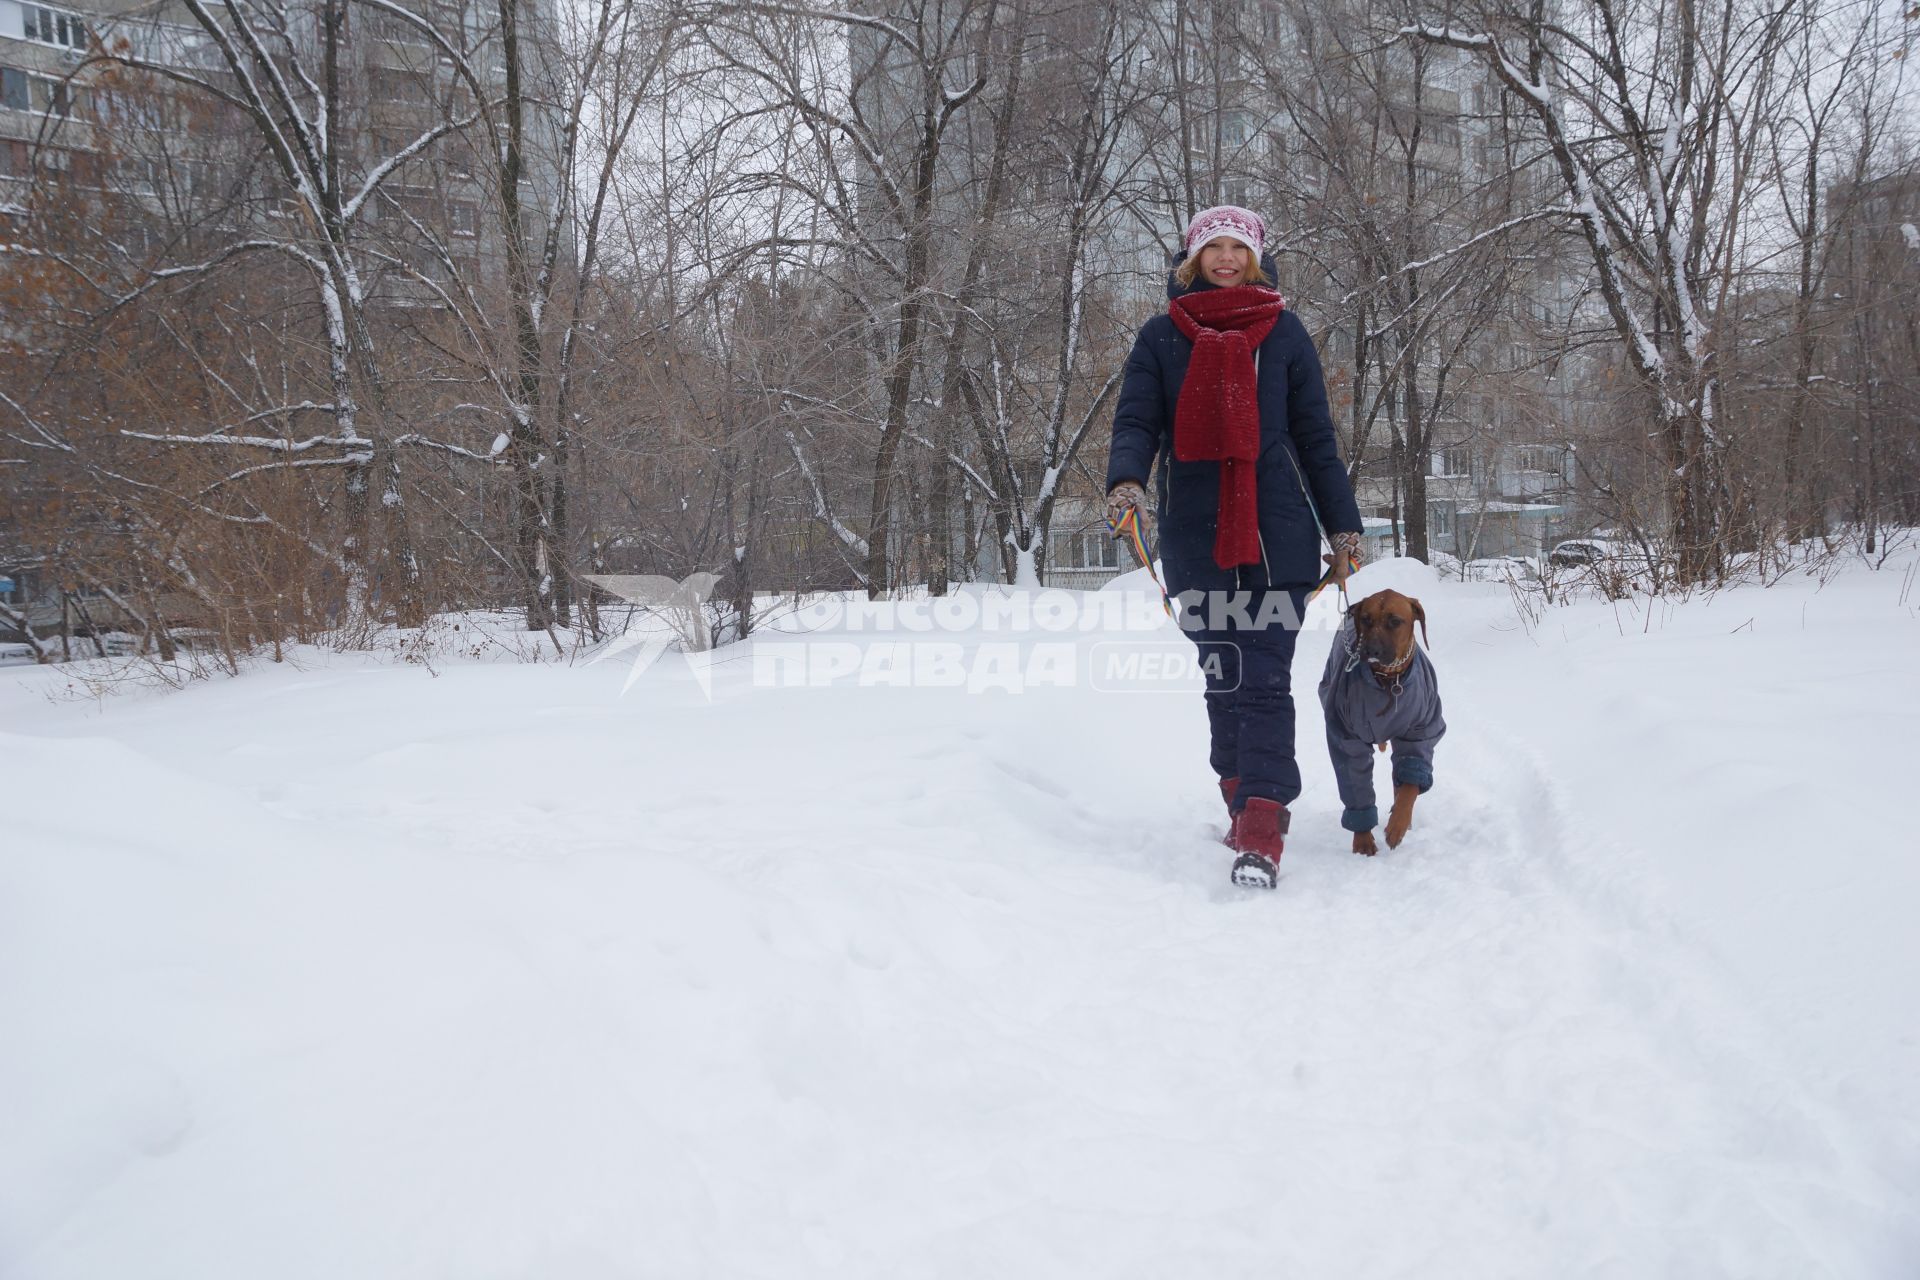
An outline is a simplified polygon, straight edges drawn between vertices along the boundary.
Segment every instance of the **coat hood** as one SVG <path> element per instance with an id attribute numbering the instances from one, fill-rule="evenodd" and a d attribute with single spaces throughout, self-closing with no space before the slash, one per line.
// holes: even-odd
<path id="1" fill-rule="evenodd" d="M 1174 273 L 1188 255 L 1184 248 L 1172 258 L 1167 279 L 1167 293 L 1170 301 L 1182 294 L 1220 288 L 1206 280 L 1197 278 L 1193 286 L 1181 286 Z M 1278 282 L 1278 273 L 1275 261 L 1270 255 L 1264 254 L 1260 258 L 1260 265 L 1270 281 Z"/>

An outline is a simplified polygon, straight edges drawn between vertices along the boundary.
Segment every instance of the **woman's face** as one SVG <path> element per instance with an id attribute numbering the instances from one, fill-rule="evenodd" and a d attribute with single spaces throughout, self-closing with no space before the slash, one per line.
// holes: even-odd
<path id="1" fill-rule="evenodd" d="M 1251 251 L 1248 246 L 1230 237 L 1218 237 L 1204 244 L 1200 251 L 1200 272 L 1203 278 L 1216 285 L 1229 286 L 1243 283 L 1247 277 L 1252 259 Z"/>

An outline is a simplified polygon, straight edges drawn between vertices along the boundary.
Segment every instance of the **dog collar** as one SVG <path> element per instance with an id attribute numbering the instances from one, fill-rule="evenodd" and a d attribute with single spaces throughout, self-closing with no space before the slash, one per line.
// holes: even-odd
<path id="1" fill-rule="evenodd" d="M 1384 667 L 1378 666 L 1368 659 L 1366 666 L 1383 684 L 1390 678 L 1393 682 L 1388 686 L 1390 694 L 1398 696 L 1403 687 L 1400 677 L 1411 665 L 1416 649 L 1410 648 L 1406 657 Z M 1347 646 L 1347 660 L 1342 669 L 1343 676 L 1362 661 L 1362 654 L 1356 633 L 1351 644 Z"/>
<path id="2" fill-rule="evenodd" d="M 1402 673 L 1410 666 L 1416 651 L 1410 647 L 1408 654 L 1394 663 L 1385 665 L 1378 665 L 1369 660 L 1368 665 L 1376 675 L 1383 676 L 1398 675 Z"/>
<path id="3" fill-rule="evenodd" d="M 1403 690 L 1402 675 L 1410 668 L 1416 649 L 1410 648 L 1406 657 L 1384 667 L 1376 665 L 1369 660 L 1367 664 L 1377 681 L 1386 686 L 1390 697 L 1397 697 Z"/>

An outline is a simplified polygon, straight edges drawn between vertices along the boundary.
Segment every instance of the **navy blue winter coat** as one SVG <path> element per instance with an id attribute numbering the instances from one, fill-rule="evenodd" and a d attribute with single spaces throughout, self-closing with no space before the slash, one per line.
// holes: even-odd
<path id="1" fill-rule="evenodd" d="M 1171 427 L 1193 346 L 1164 311 L 1141 328 L 1128 358 L 1114 420 L 1107 489 L 1129 479 L 1145 486 L 1157 458 L 1159 552 L 1169 593 L 1311 586 L 1324 573 L 1319 534 L 1362 530 L 1362 522 L 1338 448 L 1318 356 L 1306 328 L 1292 310 L 1285 310 L 1258 349 L 1257 386 L 1261 433 L 1256 473 L 1258 520 L 1264 563 L 1225 570 L 1212 557 L 1218 515 L 1220 462 L 1178 460 L 1173 456 Z M 1186 291 L 1169 273 L 1168 300 Z M 1262 261 L 1269 278 L 1277 275 L 1270 258 Z M 1218 287 L 1197 279 L 1193 291 Z"/>

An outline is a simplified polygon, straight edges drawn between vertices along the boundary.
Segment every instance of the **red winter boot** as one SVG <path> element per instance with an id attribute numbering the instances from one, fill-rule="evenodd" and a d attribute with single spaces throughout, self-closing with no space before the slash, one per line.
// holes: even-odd
<path id="1" fill-rule="evenodd" d="M 1237 816 L 1233 810 L 1233 802 L 1239 780 L 1236 776 L 1219 779 L 1220 792 L 1228 810 L 1229 827 L 1222 841 L 1230 847 L 1235 847 L 1234 828 L 1237 822 Z"/>
<path id="2" fill-rule="evenodd" d="M 1277 865 L 1282 853 L 1290 816 L 1285 806 L 1276 801 L 1260 797 L 1250 797 L 1239 813 L 1233 827 L 1234 847 L 1240 854 L 1232 868 L 1232 882 L 1245 887 L 1272 889 L 1277 881 Z"/>

